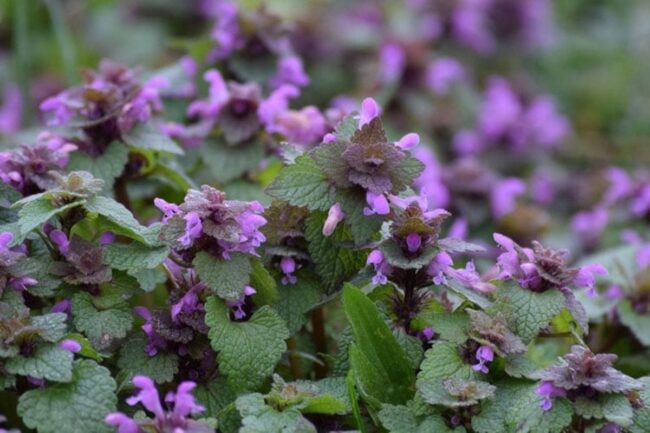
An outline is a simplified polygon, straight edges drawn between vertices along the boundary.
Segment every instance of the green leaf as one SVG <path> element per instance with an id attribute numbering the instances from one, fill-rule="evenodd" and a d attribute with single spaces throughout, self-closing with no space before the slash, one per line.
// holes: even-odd
<path id="1" fill-rule="evenodd" d="M 506 316 L 509 316 L 516 334 L 520 336 L 525 343 L 531 341 L 543 327 L 547 326 L 553 317 L 561 312 L 564 307 L 565 301 L 563 294 L 555 290 L 550 290 L 540 293 L 533 292 L 514 285 L 508 285 L 501 288 L 498 293 L 498 297 L 501 304 L 500 307 L 505 307 Z"/>
<path id="2" fill-rule="evenodd" d="M 85 432 L 102 433 L 115 431 L 104 423 L 105 416 L 109 413 L 115 411 L 117 400 L 115 393 L 116 385 L 108 370 L 89 360 L 79 360 L 74 363 L 72 382 L 55 384 L 42 389 L 38 389 L 27 391 L 20 397 L 17 410 L 26 426 L 33 429 L 37 429 L 39 433 L 76 433 Z"/>
<path id="3" fill-rule="evenodd" d="M 477 404 L 481 400 L 493 397 L 496 387 L 484 381 L 468 380 L 453 378 L 455 379 L 433 380 L 435 381 L 418 380 L 418 390 L 425 402 L 434 405 L 441 405 L 447 407 L 464 407 Z"/>
<path id="4" fill-rule="evenodd" d="M 156 355 L 152 356 L 145 352 L 145 347 L 147 343 L 146 339 L 142 333 L 130 336 L 120 350 L 117 365 L 120 370 L 126 373 L 124 381 L 129 381 L 134 375 L 144 375 L 149 377 L 157 383 L 171 382 L 178 370 L 178 357 L 175 353 L 159 352 Z"/>
<path id="5" fill-rule="evenodd" d="M 267 194 L 277 199 L 285 201 L 295 206 L 302 207 L 306 207 L 311 210 L 318 210 L 327 211 L 335 202 L 334 188 L 330 184 L 324 172 L 321 170 L 313 159 L 307 155 L 302 155 L 297 157 L 295 163 L 284 168 L 276 178 L 272 184 L 266 189 Z"/>
<path id="6" fill-rule="evenodd" d="M 382 218 L 377 215 L 365 216 L 362 210 L 366 205 L 365 193 L 358 189 L 339 189 L 336 193 L 336 200 L 340 203 L 345 216 L 344 220 L 350 227 L 355 244 L 360 245 L 372 240 L 377 234 L 381 228 L 382 222 Z"/>
<path id="7" fill-rule="evenodd" d="M 296 387 L 299 392 L 307 392 L 311 395 L 305 401 L 304 407 L 301 406 L 301 412 L 308 413 L 331 415 L 343 415 L 351 411 L 351 406 L 344 377 L 330 377 L 315 382 L 309 381 L 299 381 L 295 382 Z"/>
<path id="8" fill-rule="evenodd" d="M 67 315 L 64 313 L 50 313 L 44 315 L 32 317 L 31 323 L 34 328 L 38 329 L 39 336 L 46 341 L 54 343 L 62 339 L 66 332 L 67 327 L 66 323 L 67 319 Z"/>
<path id="9" fill-rule="evenodd" d="M 650 377 L 643 377 L 638 380 L 643 384 L 643 388 L 639 394 L 640 398 L 643 403 L 643 407 L 639 408 L 634 411 L 633 426 L 629 427 L 632 433 L 645 433 L 650 431 Z"/>
<path id="10" fill-rule="evenodd" d="M 642 315 L 635 312 L 629 300 L 623 300 L 618 304 L 617 309 L 618 316 L 622 324 L 626 326 L 639 341 L 646 347 L 650 346 L 650 315 L 646 314 Z"/>
<path id="11" fill-rule="evenodd" d="M 204 164 L 209 168 L 209 178 L 223 184 L 231 181 L 240 177 L 246 173 L 257 168 L 264 159 L 265 155 L 265 150 L 263 144 L 259 142 L 248 143 L 235 146 L 231 146 L 221 143 L 211 141 L 201 146 L 200 151 Z"/>
<path id="12" fill-rule="evenodd" d="M 535 394 L 536 384 L 522 381 L 509 381 L 496 384 L 497 388 L 494 398 L 481 402 L 481 412 L 472 418 L 472 428 L 478 433 L 506 432 L 511 433 L 557 433 L 564 432 L 567 426 L 572 422 L 572 410 L 570 402 L 563 398 L 554 398 L 553 407 L 550 411 L 543 411 L 540 406 L 541 397 Z"/>
<path id="13" fill-rule="evenodd" d="M 91 342 L 87 338 L 82 335 L 78 333 L 69 333 L 65 335 L 65 339 L 70 339 L 75 341 L 79 343 L 81 347 L 80 351 L 75 354 L 91 359 L 92 359 L 98 362 L 101 362 L 103 358 L 92 346 Z"/>
<path id="14" fill-rule="evenodd" d="M 97 157 L 93 157 L 83 152 L 73 152 L 70 156 L 70 160 L 66 168 L 69 171 L 77 171 L 82 170 L 90 172 L 95 178 L 104 180 L 104 191 L 110 191 L 114 183 L 114 179 L 121 175 L 128 161 L 129 155 L 128 148 L 119 142 L 112 142 L 103 154 Z"/>
<path id="15" fill-rule="evenodd" d="M 427 266 L 438 253 L 439 251 L 437 248 L 430 246 L 424 249 L 418 257 L 410 258 L 405 255 L 401 247 L 393 239 L 389 239 L 381 244 L 379 248 L 388 263 L 393 266 L 403 269 L 412 269 L 416 270 Z"/>
<path id="16" fill-rule="evenodd" d="M 320 301 L 321 297 L 320 284 L 311 273 L 300 270 L 296 273 L 298 280 L 296 284 L 292 285 L 282 285 L 278 290 L 279 296 L 277 304 L 275 306 L 279 315 L 284 319 L 291 335 L 299 331 L 306 322 L 307 318 L 306 314 Z"/>
<path id="17" fill-rule="evenodd" d="M 396 191 L 401 192 L 413 183 L 413 180 L 417 178 L 424 169 L 424 164 L 420 161 L 408 154 L 405 158 L 403 158 L 396 169 L 392 174 L 391 178 L 393 181 L 393 187 Z"/>
<path id="18" fill-rule="evenodd" d="M 256 258 L 251 258 L 250 261 L 251 266 L 250 283 L 251 286 L 256 289 L 256 293 L 253 297 L 253 299 L 257 305 L 274 305 L 278 300 L 278 293 L 277 284 L 275 279 L 264 266 L 260 260 Z"/>
<path id="19" fill-rule="evenodd" d="M 350 346 L 350 360 L 358 385 L 366 396 L 383 403 L 404 403 L 413 396 L 412 387 L 415 378 L 414 372 L 404 351 L 380 315 L 375 305 L 359 289 L 346 283 L 343 293 L 343 303 L 346 315 L 352 327 L 355 343 Z"/>
<path id="20" fill-rule="evenodd" d="M 210 297 L 206 304 L 206 324 L 210 327 L 209 336 L 213 349 L 218 352 L 219 371 L 227 377 L 229 385 L 235 390 L 245 390 L 256 389 L 273 371 L 275 366 L 286 349 L 285 340 L 289 337 L 289 333 L 284 322 L 276 312 L 268 306 L 264 306 L 257 310 L 247 322 L 231 322 L 230 317 L 230 309 L 218 298 Z"/>
<path id="21" fill-rule="evenodd" d="M 48 199 L 39 199 L 25 203 L 18 212 L 19 218 L 18 224 L 19 224 L 21 234 L 24 236 L 47 221 L 54 216 L 59 214 L 67 210 L 79 206 L 85 202 L 82 200 L 75 201 L 59 207 L 54 206 Z"/>
<path id="22" fill-rule="evenodd" d="M 265 399 L 263 395 L 256 393 L 240 396 L 236 401 L 236 406 L 242 417 L 242 426 L 238 433 L 316 433 L 316 428 L 308 420 L 303 417 L 298 409 L 294 407 L 290 407 L 282 411 L 277 411 L 273 408 L 266 405 Z"/>
<path id="23" fill-rule="evenodd" d="M 206 252 L 200 251 L 193 260 L 193 266 L 202 282 L 206 284 L 211 291 L 223 299 L 237 300 L 243 295 L 245 286 L 249 284 L 252 269 L 249 257 L 245 255 L 237 253 L 233 253 L 230 260 L 221 260 Z"/>
<path id="24" fill-rule="evenodd" d="M 431 326 L 440 339 L 446 341 L 458 344 L 462 344 L 467 340 L 470 327 L 470 320 L 468 315 L 460 310 L 453 313 L 425 311 L 418 316 L 423 319 L 427 325 Z"/>
<path id="25" fill-rule="evenodd" d="M 29 357 L 25 357 L 21 355 L 11 358 L 5 363 L 5 368 L 8 373 L 59 382 L 69 382 L 72 378 L 72 373 L 73 353 L 56 345 L 48 344 L 38 348 L 33 355 Z"/>
<path id="26" fill-rule="evenodd" d="M 421 420 L 421 417 L 417 417 L 411 408 L 403 406 L 383 404 L 381 411 L 377 414 L 384 428 L 388 429 L 388 433 L 447 433 L 452 431 L 445 423 L 443 418 L 438 415 L 431 415 Z"/>
<path id="27" fill-rule="evenodd" d="M 132 326 L 133 318 L 128 304 L 124 303 L 117 304 L 112 308 L 100 311 L 93 305 L 93 300 L 90 294 L 83 292 L 78 292 L 72 299 L 72 308 L 73 322 L 76 328 L 87 336 L 97 350 L 103 350 L 108 348 L 114 344 L 116 340 L 120 339 L 125 337 Z"/>
<path id="28" fill-rule="evenodd" d="M 350 229 L 341 224 L 330 237 L 323 236 L 322 229 L 326 216 L 322 213 L 314 213 L 306 219 L 305 235 L 309 243 L 308 248 L 326 293 L 331 293 L 339 289 L 341 284 L 357 273 L 364 267 L 367 254 L 362 251 L 355 251 L 342 243 L 351 239 Z"/>
<path id="29" fill-rule="evenodd" d="M 338 141 L 349 141 L 358 129 L 359 122 L 356 115 L 350 114 L 341 119 L 338 123 L 335 128 L 335 134 Z"/>
<path id="30" fill-rule="evenodd" d="M 23 276 L 29 276 L 37 280 L 37 284 L 27 287 L 27 291 L 33 295 L 41 297 L 47 297 L 52 296 L 61 283 L 61 280 L 55 277 L 47 271 L 53 262 L 52 257 L 48 254 L 31 257 L 27 257 L 21 260 L 17 265 L 14 275 Z"/>
<path id="31" fill-rule="evenodd" d="M 228 432 L 237 432 L 241 423 L 241 420 L 233 404 L 238 396 L 228 385 L 225 377 L 218 377 L 204 385 L 200 385 L 194 390 L 194 394 L 198 402 L 206 407 L 205 415 L 218 419 L 219 423 L 219 431 Z"/>
<path id="32" fill-rule="evenodd" d="M 129 244 L 110 244 L 105 247 L 103 257 L 105 263 L 113 268 L 125 271 L 135 271 L 143 269 L 152 269 L 162 264 L 169 254 L 169 247 L 165 246 L 151 247 L 138 242 L 133 242 Z"/>
<path id="33" fill-rule="evenodd" d="M 142 269 L 135 271 L 130 272 L 129 275 L 132 275 L 136 280 L 142 290 L 146 292 L 149 292 L 153 290 L 160 284 L 164 283 L 167 279 L 166 275 L 159 267 L 154 269 Z"/>
<path id="34" fill-rule="evenodd" d="M 109 226 L 116 234 L 121 234 L 149 245 L 158 244 L 147 236 L 149 229 L 140 224 L 135 218 L 129 210 L 120 203 L 110 198 L 101 196 L 96 196 L 89 199 L 84 205 L 87 211 L 101 215 L 106 221 Z"/>
<path id="35" fill-rule="evenodd" d="M 633 422 L 633 409 L 626 395 L 620 394 L 607 394 L 600 397 L 601 404 L 604 417 L 609 421 L 625 427 L 630 426 Z"/>
<path id="36" fill-rule="evenodd" d="M 165 152 L 178 155 L 183 155 L 184 151 L 170 138 L 160 130 L 158 126 L 151 122 L 140 123 L 135 126 L 128 132 L 122 135 L 123 141 L 130 146 L 138 149 Z"/>
<path id="37" fill-rule="evenodd" d="M 465 363 L 460 352 L 460 348 L 454 343 L 440 341 L 433 344 L 432 347 L 425 352 L 425 358 L 420 367 L 421 369 L 417 376 L 418 388 L 420 382 L 433 382 L 440 380 L 451 378 L 470 380 L 478 377 L 478 373 L 473 370 L 471 365 Z"/>

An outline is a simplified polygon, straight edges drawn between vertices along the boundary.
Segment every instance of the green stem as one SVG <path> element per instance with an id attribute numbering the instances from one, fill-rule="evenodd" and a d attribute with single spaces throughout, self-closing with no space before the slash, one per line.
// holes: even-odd
<path id="1" fill-rule="evenodd" d="M 66 80 L 68 85 L 73 85 L 76 81 L 76 65 L 74 44 L 65 20 L 63 9 L 59 0 L 44 0 L 49 13 L 52 25 L 52 29 L 61 53 Z"/>

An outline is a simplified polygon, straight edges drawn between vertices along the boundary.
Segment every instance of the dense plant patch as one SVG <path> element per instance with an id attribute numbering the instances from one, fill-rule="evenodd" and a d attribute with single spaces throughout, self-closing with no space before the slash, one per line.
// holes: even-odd
<path id="1" fill-rule="evenodd" d="M 73 85 L 30 97 L 7 84 L 0 121 L 0 412 L 8 430 L 40 433 L 381 432 L 641 433 L 650 431 L 650 176 L 634 164 L 578 163 L 572 150 L 584 146 L 585 125 L 573 125 L 558 101 L 532 84 L 535 75 L 517 62 L 563 54 L 553 42 L 552 5 L 542 0 L 421 2 L 311 5 L 311 21 L 283 20 L 264 8 L 216 0 L 159 8 L 197 26 L 186 38 L 176 38 L 163 67 L 140 67 L 106 59 L 83 71 Z M 39 114 L 31 124 L 20 116 L 23 105 L 38 104 Z M 19 22 L 26 5 L 7 6 Z M 50 2 L 53 19 L 63 12 Z"/>

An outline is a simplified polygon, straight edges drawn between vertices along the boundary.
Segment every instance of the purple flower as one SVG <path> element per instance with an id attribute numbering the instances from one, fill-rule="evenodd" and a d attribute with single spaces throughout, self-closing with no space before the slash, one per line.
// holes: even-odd
<path id="1" fill-rule="evenodd" d="M 409 253 L 413 253 L 417 252 L 420 248 L 422 244 L 422 237 L 417 233 L 409 233 L 406 238 L 406 242 L 407 248 Z"/>
<path id="2" fill-rule="evenodd" d="M 573 279 L 573 284 L 577 287 L 582 288 L 586 288 L 586 292 L 588 296 L 593 297 L 597 296 L 595 289 L 595 275 L 607 275 L 608 273 L 607 269 L 601 265 L 597 264 L 589 264 L 580 268 Z"/>
<path id="3" fill-rule="evenodd" d="M 271 78 L 270 83 L 271 88 L 276 89 L 286 84 L 301 87 L 308 85 L 310 81 L 309 76 L 304 72 L 303 64 L 300 58 L 296 56 L 288 56 L 279 59 L 276 74 Z"/>
<path id="4" fill-rule="evenodd" d="M 384 195 L 375 193 L 368 191 L 366 194 L 366 199 L 368 206 L 363 208 L 364 215 L 368 216 L 377 214 L 378 215 L 385 215 L 389 214 L 390 210 L 388 201 Z"/>
<path id="5" fill-rule="evenodd" d="M 618 300 L 624 297 L 624 294 L 622 290 L 619 286 L 614 285 L 610 286 L 609 286 L 605 292 L 605 298 L 606 298 L 613 301 Z"/>
<path id="6" fill-rule="evenodd" d="M 265 126 L 266 130 L 270 133 L 279 132 L 276 120 L 280 114 L 288 110 L 289 106 L 289 100 L 297 97 L 300 93 L 299 89 L 292 85 L 288 85 L 284 84 L 272 92 L 267 99 L 261 102 L 257 111 L 258 118 Z"/>
<path id="7" fill-rule="evenodd" d="M 22 120 L 22 110 L 23 102 L 19 87 L 12 83 L 6 83 L 4 90 L 4 100 L 2 106 L 0 106 L 0 134 L 11 134 L 15 132 L 20 128 Z"/>
<path id="8" fill-rule="evenodd" d="M 57 229 L 50 231 L 49 236 L 54 243 L 57 247 L 60 253 L 65 256 L 68 252 L 70 247 L 70 242 L 65 233 L 60 230 Z"/>
<path id="9" fill-rule="evenodd" d="M 421 146 L 414 149 L 413 155 L 424 164 L 425 168 L 420 175 L 414 182 L 417 187 L 420 188 L 421 194 L 426 197 L 431 207 L 444 207 L 449 205 L 450 201 L 450 193 L 442 178 L 442 170 L 439 163 L 431 150 L 426 147 Z"/>
<path id="10" fill-rule="evenodd" d="M 604 196 L 603 201 L 605 205 L 610 205 L 630 195 L 633 191 L 634 185 L 632 180 L 625 170 L 615 167 L 613 167 L 608 170 L 607 176 L 609 183 L 609 187 Z"/>
<path id="11" fill-rule="evenodd" d="M 69 101 L 66 93 L 61 93 L 42 101 L 38 108 L 44 113 L 51 113 L 47 121 L 47 126 L 58 126 L 67 124 L 74 117 L 73 102 Z"/>
<path id="12" fill-rule="evenodd" d="M 540 403 L 540 407 L 545 411 L 549 411 L 553 405 L 552 399 L 558 397 L 566 397 L 566 392 L 564 389 L 556 387 L 552 382 L 548 381 L 544 381 L 538 385 L 535 392 L 538 396 L 544 397 Z"/>
<path id="13" fill-rule="evenodd" d="M 426 327 L 420 331 L 419 336 L 421 340 L 425 342 L 429 341 L 433 339 L 434 333 L 434 331 L 432 327 Z"/>
<path id="14" fill-rule="evenodd" d="M 420 138 L 418 134 L 414 133 L 408 133 L 397 142 L 394 144 L 404 150 L 410 150 L 417 146 L 420 142 Z"/>
<path id="15" fill-rule="evenodd" d="M 360 128 L 369 123 L 375 118 L 379 116 L 381 112 L 380 108 L 376 101 L 372 98 L 368 97 L 363 100 L 361 105 L 361 109 L 359 117 L 359 126 Z"/>
<path id="16" fill-rule="evenodd" d="M 454 11 L 451 20 L 452 34 L 460 43 L 482 54 L 489 53 L 495 49 L 496 42 L 489 31 L 486 19 L 486 10 L 487 2 L 478 0 L 462 0 Z"/>
<path id="17" fill-rule="evenodd" d="M 178 205 L 169 203 L 163 199 L 159 198 L 154 198 L 154 204 L 157 208 L 163 212 L 163 217 L 162 222 L 167 223 L 173 216 L 181 214 L 181 211 Z"/>
<path id="18" fill-rule="evenodd" d="M 51 313 L 64 313 L 69 315 L 71 312 L 71 301 L 67 299 L 65 299 L 61 301 L 52 306 L 50 310 Z"/>
<path id="19" fill-rule="evenodd" d="M 491 206 L 493 215 L 497 218 L 501 218 L 514 210 L 516 205 L 516 198 L 524 193 L 526 189 L 526 185 L 521 179 L 515 178 L 507 178 L 500 181 L 493 187 L 491 194 Z"/>
<path id="20" fill-rule="evenodd" d="M 528 140 L 545 148 L 551 148 L 555 147 L 569 134 L 570 128 L 568 120 L 558 113 L 554 102 L 550 97 L 542 96 L 535 99 L 526 109 L 522 121 L 526 128 L 529 137 Z"/>
<path id="21" fill-rule="evenodd" d="M 332 205 L 328 211 L 328 215 L 323 226 L 322 232 L 325 237 L 332 235 L 337 226 L 345 217 L 345 215 L 341 208 L 340 202 L 339 204 L 338 202 Z"/>
<path id="22" fill-rule="evenodd" d="M 460 130 L 454 137 L 453 142 L 453 146 L 456 153 L 462 156 L 473 155 L 480 153 L 485 148 L 486 144 L 484 139 L 478 132 L 471 130 Z"/>
<path id="23" fill-rule="evenodd" d="M 202 225 L 201 220 L 198 214 L 194 212 L 189 212 L 182 218 L 186 221 L 185 232 L 178 240 L 184 247 L 188 247 L 192 244 L 193 240 L 197 239 L 201 236 L 202 232 Z"/>
<path id="24" fill-rule="evenodd" d="M 479 116 L 479 121 L 481 132 L 487 137 L 492 140 L 497 140 L 501 137 L 508 134 L 510 130 L 518 124 L 522 111 L 522 107 L 520 101 L 508 82 L 504 79 L 499 77 L 493 77 L 488 81 L 488 86 L 484 94 Z"/>
<path id="25" fill-rule="evenodd" d="M 314 106 L 308 106 L 298 110 L 290 110 L 280 111 L 276 116 L 273 123 L 272 131 L 278 133 L 283 136 L 286 140 L 295 145 L 303 145 L 303 147 L 320 143 L 325 133 L 329 128 L 327 120 L 320 110 Z"/>
<path id="26" fill-rule="evenodd" d="M 221 110 L 229 100 L 230 96 L 227 86 L 221 74 L 216 70 L 207 70 L 204 75 L 204 80 L 209 83 L 209 92 L 208 99 L 195 101 L 189 105 L 187 112 L 188 116 L 214 120 Z"/>
<path id="27" fill-rule="evenodd" d="M 545 206 L 551 204 L 555 198 L 556 194 L 556 187 L 554 181 L 554 177 L 549 173 L 539 169 L 532 177 L 530 187 L 530 193 L 533 200 L 539 204 Z"/>
<path id="28" fill-rule="evenodd" d="M 436 256 L 430 263 L 427 268 L 427 274 L 433 278 L 434 284 L 439 285 L 447 284 L 447 280 L 445 275 L 453 264 L 453 260 L 449 254 L 444 251 L 440 251 Z"/>
<path id="29" fill-rule="evenodd" d="M 336 140 L 336 136 L 332 133 L 328 133 L 324 135 L 322 139 L 323 144 L 327 144 L 332 142 Z"/>
<path id="30" fill-rule="evenodd" d="M 8 252 L 9 250 L 9 245 L 13 239 L 13 234 L 10 232 L 0 232 L 0 252 Z"/>
<path id="31" fill-rule="evenodd" d="M 630 209 L 635 216 L 639 217 L 643 217 L 649 213 L 650 213 L 650 183 L 642 186 L 639 192 L 635 194 L 630 205 Z"/>
<path id="32" fill-rule="evenodd" d="M 236 320 L 240 320 L 246 317 L 246 313 L 243 309 L 245 304 L 246 298 L 256 294 L 256 290 L 250 286 L 245 286 L 243 293 L 239 299 L 235 300 L 226 300 L 226 305 L 235 311 L 233 313 Z"/>
<path id="33" fill-rule="evenodd" d="M 135 307 L 134 309 L 135 313 L 142 317 L 145 321 L 141 328 L 146 335 L 148 340 L 147 344 L 143 350 L 151 357 L 155 356 L 158 352 L 159 349 L 167 349 L 167 343 L 164 338 L 156 333 L 153 327 L 153 316 L 149 310 L 145 307 Z"/>
<path id="34" fill-rule="evenodd" d="M 211 57 L 218 61 L 226 58 L 241 45 L 240 32 L 238 18 L 238 9 L 235 3 L 228 0 L 218 0 L 212 3 L 209 14 L 217 19 L 211 33 L 211 38 L 216 42 L 216 46 L 211 53 Z"/>
<path id="35" fill-rule="evenodd" d="M 200 292 L 205 288 L 205 284 L 199 283 L 191 287 L 179 300 L 171 306 L 171 317 L 174 322 L 178 322 L 178 316 L 183 312 L 190 314 L 196 311 L 203 311 L 203 307 L 200 301 L 198 294 Z M 193 273 L 193 270 L 189 271 Z"/>
<path id="36" fill-rule="evenodd" d="M 598 240 L 606 227 L 608 222 L 608 212 L 605 208 L 599 207 L 591 211 L 583 211 L 576 214 L 571 221 L 571 226 L 574 232 L 577 234 L 584 244 L 589 245 L 597 244 Z"/>
<path id="37" fill-rule="evenodd" d="M 384 284 L 388 282 L 387 274 L 391 272 L 392 268 L 385 259 L 381 251 L 379 250 L 373 250 L 368 256 L 367 260 L 367 264 L 372 264 L 375 270 L 376 274 L 372 279 L 372 283 L 376 285 Z"/>
<path id="38" fill-rule="evenodd" d="M 484 345 L 480 346 L 475 355 L 478 363 L 472 366 L 473 370 L 486 374 L 490 371 L 485 364 L 489 362 L 493 361 L 494 357 L 493 349 L 489 346 Z"/>
<path id="39" fill-rule="evenodd" d="M 281 281 L 283 285 L 296 284 L 298 278 L 293 274 L 296 269 L 296 262 L 292 257 L 288 256 L 284 256 L 281 261 L 280 266 L 282 271 L 284 275 Z"/>
<path id="40" fill-rule="evenodd" d="M 132 406 L 140 403 L 150 412 L 154 415 L 154 419 L 132 419 L 120 412 L 109 413 L 104 420 L 107 424 L 118 427 L 118 433 L 141 433 L 152 429 L 157 432 L 190 433 L 206 433 L 213 430 L 199 421 L 192 420 L 189 416 L 205 411 L 205 407 L 198 404 L 191 392 L 196 387 L 196 383 L 190 381 L 180 382 L 175 393 L 170 391 L 165 397 L 165 403 L 171 408 L 163 409 L 158 392 L 153 381 L 145 376 L 134 376 L 132 382 L 139 390 L 137 394 L 127 399 L 127 404 Z"/>
<path id="41" fill-rule="evenodd" d="M 384 43 L 380 50 L 379 71 L 379 78 L 381 82 L 390 83 L 398 80 L 404 71 L 406 60 L 405 54 L 401 46 L 397 43 L 394 42 Z"/>
<path id="42" fill-rule="evenodd" d="M 142 87 L 133 99 L 124 105 L 119 120 L 119 127 L 122 132 L 129 131 L 137 123 L 145 123 L 152 117 L 153 113 L 163 111 L 163 106 L 160 91 L 169 86 L 169 82 L 163 77 L 153 77 L 142 85 Z"/>
<path id="43" fill-rule="evenodd" d="M 77 341 L 70 339 L 64 339 L 66 340 L 62 340 L 59 344 L 59 347 L 69 351 L 73 353 L 77 353 L 81 350 L 81 346 Z"/>
<path id="44" fill-rule="evenodd" d="M 491 293 L 497 290 L 497 287 L 483 279 L 476 269 L 473 261 L 466 262 L 465 268 L 459 269 L 448 268 L 446 272 L 447 276 L 451 277 L 465 287 L 470 288 L 482 293 Z"/>
<path id="45" fill-rule="evenodd" d="M 447 95 L 453 84 L 463 81 L 466 77 L 465 71 L 462 65 L 456 60 L 452 58 L 445 58 L 443 57 L 432 61 L 427 68 L 426 75 L 426 83 L 429 89 L 438 95 Z"/>

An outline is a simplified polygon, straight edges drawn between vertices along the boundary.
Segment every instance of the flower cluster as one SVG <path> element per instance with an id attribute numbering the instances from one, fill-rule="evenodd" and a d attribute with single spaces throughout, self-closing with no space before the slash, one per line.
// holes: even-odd
<path id="1" fill-rule="evenodd" d="M 226 199 L 225 193 L 207 185 L 203 185 L 200 190 L 189 190 L 183 203 L 179 205 L 169 203 L 159 197 L 153 202 L 163 213 L 161 239 L 168 241 L 181 253 L 185 253 L 192 249 L 205 249 L 217 257 L 228 260 L 234 252 L 252 255 L 258 255 L 256 250 L 266 239 L 260 228 L 266 224 L 266 219 L 261 215 L 263 208 L 258 201 L 246 202 Z"/>
<path id="2" fill-rule="evenodd" d="M 198 405 L 191 391 L 197 386 L 194 382 L 183 382 L 178 385 L 176 392 L 169 391 L 166 395 L 164 401 L 167 408 L 164 408 L 154 382 L 146 376 L 136 376 L 131 380 L 138 389 L 138 393 L 127 399 L 127 404 L 133 406 L 139 403 L 155 417 L 135 420 L 120 412 L 109 413 L 104 420 L 109 425 L 117 427 L 117 433 L 141 433 L 152 431 L 159 433 L 171 432 L 178 433 L 214 433 L 214 428 L 202 421 L 191 419 L 190 415 L 195 415 L 205 411 L 205 407 Z"/>

